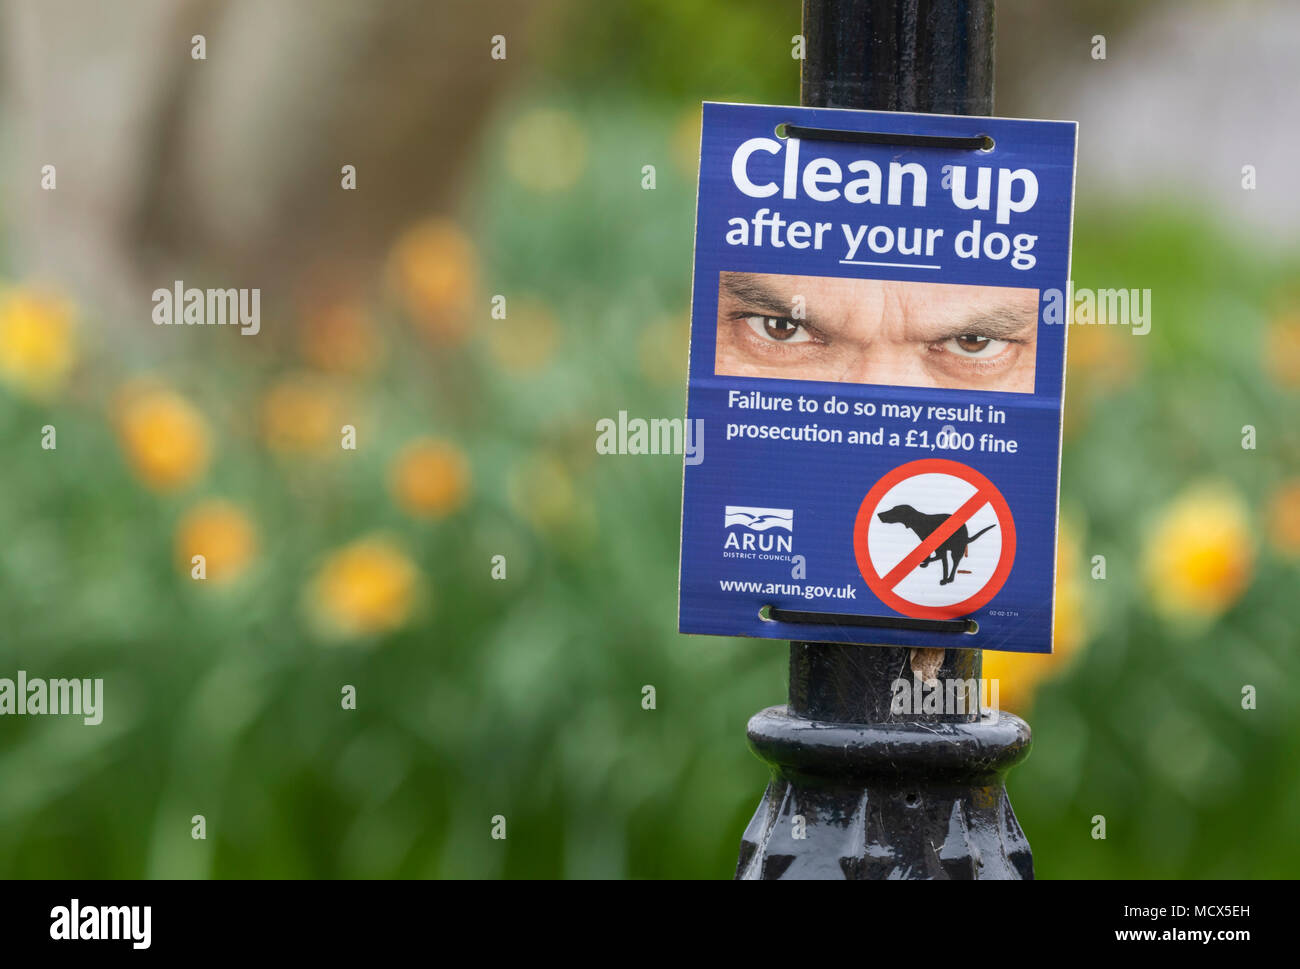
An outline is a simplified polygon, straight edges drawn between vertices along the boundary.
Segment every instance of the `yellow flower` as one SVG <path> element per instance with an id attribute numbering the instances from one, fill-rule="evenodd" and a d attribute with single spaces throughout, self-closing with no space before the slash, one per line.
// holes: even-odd
<path id="1" fill-rule="evenodd" d="M 998 681 L 998 707 L 1018 713 L 1028 710 L 1039 684 L 1061 673 L 1086 640 L 1087 632 L 1084 622 L 1084 580 L 1079 569 L 1083 556 L 1079 529 L 1071 518 L 1062 517 L 1058 538 L 1053 654 L 1049 655 L 988 650 L 983 651 L 983 678 Z"/>
<path id="2" fill-rule="evenodd" d="M 412 317 L 428 336 L 440 342 L 458 342 L 468 334 L 477 274 L 477 259 L 473 244 L 456 224 L 444 218 L 434 218 L 418 224 L 405 232 L 396 243 L 390 257 L 389 274 L 392 284 Z"/>
<path id="3" fill-rule="evenodd" d="M 1264 366 L 1280 386 L 1293 390 L 1300 389 L 1300 311 L 1292 311 L 1281 315 L 1271 322 L 1267 330 L 1264 343 Z"/>
<path id="4" fill-rule="evenodd" d="M 332 553 L 312 580 L 307 595 L 307 605 L 310 617 L 327 633 L 344 637 L 366 636 L 390 632 L 400 628 L 409 620 L 415 604 L 419 575 L 412 561 L 389 540 L 381 536 L 371 536 L 354 542 Z"/>
<path id="5" fill-rule="evenodd" d="M 557 109 L 539 108 L 522 115 L 510 125 L 505 138 L 505 161 L 507 170 L 522 186 L 536 192 L 555 192 L 569 188 L 579 179 L 585 167 L 587 151 L 586 137 L 579 123 L 568 113 Z"/>
<path id="6" fill-rule="evenodd" d="M 179 566 L 184 573 L 192 576 L 194 567 L 193 556 L 203 555 L 206 581 L 221 584 L 231 582 L 245 572 L 256 553 L 257 543 L 255 530 L 250 520 L 238 507 L 227 501 L 213 499 L 202 502 L 192 508 L 181 520 L 176 529 L 175 548 Z"/>
<path id="7" fill-rule="evenodd" d="M 429 438 L 421 438 L 410 443 L 396 456 L 390 468 L 390 487 L 397 504 L 411 515 L 421 518 L 441 518 L 459 509 L 465 502 L 469 490 L 470 476 L 468 463 L 461 451 L 448 442 Z"/>
<path id="8" fill-rule="evenodd" d="M 121 391 L 117 404 L 117 429 L 120 442 L 132 470 L 148 486 L 158 491 L 173 491 L 189 485 L 206 470 L 210 456 L 209 428 L 201 414 L 183 397 L 166 388 L 144 385 L 132 385 Z"/>
<path id="9" fill-rule="evenodd" d="M 1274 548 L 1282 555 L 1293 558 L 1300 558 L 1300 476 L 1284 482 L 1274 493 L 1269 501 L 1267 517 L 1269 525 L 1268 530 L 1269 539 Z"/>
<path id="10" fill-rule="evenodd" d="M 266 392 L 261 404 L 261 423 L 263 438 L 268 447 L 281 453 L 298 454 L 323 451 L 339 443 L 342 424 L 341 405 L 335 394 L 321 381 L 300 375 L 281 379 Z"/>
<path id="11" fill-rule="evenodd" d="M 1246 504 L 1237 492 L 1222 484 L 1204 481 L 1187 489 L 1162 511 L 1145 536 L 1142 563 L 1143 576 L 1155 611 L 1175 620 L 1211 621 L 1235 603 L 1249 585 L 1253 572 L 1255 551 Z"/>
<path id="12" fill-rule="evenodd" d="M 507 304 L 507 317 L 503 320 L 492 320 L 485 324 L 488 328 L 488 345 L 492 356 L 499 366 L 511 373 L 522 374 L 541 370 L 549 363 L 559 339 L 559 332 L 553 314 L 540 300 L 524 296 Z"/>
<path id="13" fill-rule="evenodd" d="M 314 311 L 301 321 L 299 329 L 299 347 L 304 359 L 314 367 L 330 373 L 354 374 L 367 373 L 373 368 L 383 352 L 383 344 L 373 319 L 358 302 L 333 304 Z"/>
<path id="14" fill-rule="evenodd" d="M 73 364 L 75 353 L 73 328 L 74 316 L 72 306 L 63 300 L 45 293 L 19 288 L 0 294 L 0 377 L 17 389 L 32 396 L 44 396 L 58 389 L 63 383 Z"/>

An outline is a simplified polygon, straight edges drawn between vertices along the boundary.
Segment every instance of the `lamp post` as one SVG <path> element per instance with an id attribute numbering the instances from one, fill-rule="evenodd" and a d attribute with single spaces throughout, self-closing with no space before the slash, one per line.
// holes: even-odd
<path id="1" fill-rule="evenodd" d="M 747 731 L 752 750 L 772 768 L 772 779 L 742 841 L 736 877 L 746 879 L 809 878 L 1033 878 L 1032 853 L 1006 796 L 1003 774 L 1028 754 L 1031 735 L 1027 723 L 1005 712 L 983 720 L 978 709 L 981 651 L 964 649 L 922 650 L 882 646 L 792 642 L 787 706 L 764 709 L 750 720 Z M 803 0 L 804 58 L 800 102 L 807 106 L 981 115 L 993 112 L 994 0 Z M 964 683 L 965 712 L 892 712 L 896 681 Z"/>

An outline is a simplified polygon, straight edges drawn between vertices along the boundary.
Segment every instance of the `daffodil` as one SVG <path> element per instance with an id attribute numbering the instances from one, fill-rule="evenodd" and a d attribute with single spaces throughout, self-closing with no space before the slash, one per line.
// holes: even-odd
<path id="1" fill-rule="evenodd" d="M 468 334 L 476 286 L 477 258 L 474 245 L 454 222 L 443 218 L 434 218 L 418 224 L 405 232 L 396 243 L 390 256 L 389 273 L 391 284 L 414 321 L 432 340 L 445 343 L 459 342 Z"/>
<path id="2" fill-rule="evenodd" d="M 470 475 L 468 462 L 462 452 L 450 442 L 429 438 L 422 438 L 409 443 L 393 460 L 389 473 L 390 487 L 397 504 L 408 513 L 417 518 L 441 518 L 459 509 L 465 502 L 469 491 Z"/>
<path id="3" fill-rule="evenodd" d="M 310 619 L 325 632 L 341 638 L 362 637 L 395 631 L 407 623 L 414 609 L 419 582 L 419 573 L 412 561 L 394 542 L 382 536 L 369 536 L 332 552 L 314 577 L 307 591 L 306 603 Z"/>
<path id="4" fill-rule="evenodd" d="M 255 556 L 258 544 L 255 528 L 247 515 L 230 501 L 211 499 L 197 504 L 186 513 L 176 527 L 175 548 L 179 566 L 186 573 L 194 577 L 195 556 L 202 556 L 203 578 L 215 584 L 228 584 L 244 573 Z"/>
<path id="5" fill-rule="evenodd" d="M 13 288 L 0 293 L 0 379 L 28 396 L 45 397 L 62 386 L 75 360 L 74 313 L 70 302 L 49 293 L 27 288 Z"/>
<path id="6" fill-rule="evenodd" d="M 1143 541 L 1142 572 L 1149 599 L 1156 612 L 1173 620 L 1207 621 L 1218 617 L 1239 599 L 1251 581 L 1256 553 L 1245 500 L 1233 488 L 1217 482 L 1200 482 L 1174 498 L 1159 514 L 1148 530 Z"/>
<path id="7" fill-rule="evenodd" d="M 191 484 L 206 470 L 210 457 L 210 436 L 206 420 L 192 404 L 173 390 L 161 386 L 133 385 L 123 390 L 118 397 L 116 426 L 121 445 L 131 469 L 150 488 L 162 492 L 177 490 Z"/>

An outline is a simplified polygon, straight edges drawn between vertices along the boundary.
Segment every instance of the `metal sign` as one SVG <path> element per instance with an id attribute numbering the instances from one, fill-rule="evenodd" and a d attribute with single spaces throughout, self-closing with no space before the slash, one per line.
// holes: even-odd
<path id="1" fill-rule="evenodd" d="M 705 461 L 685 467 L 679 618 L 681 632 L 817 641 L 1050 652 L 1066 321 L 1056 317 L 1068 284 L 1076 126 L 1069 122 L 705 103 L 703 117 L 687 417 L 709 438 Z"/>

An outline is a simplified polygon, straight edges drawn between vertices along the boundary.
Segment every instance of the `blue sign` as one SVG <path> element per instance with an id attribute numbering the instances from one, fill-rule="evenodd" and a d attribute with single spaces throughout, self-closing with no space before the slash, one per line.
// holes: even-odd
<path id="1" fill-rule="evenodd" d="M 796 640 L 1050 652 L 1076 130 L 1071 122 L 707 103 L 703 107 L 687 416 L 703 458 L 685 466 L 679 612 L 680 632 Z"/>

